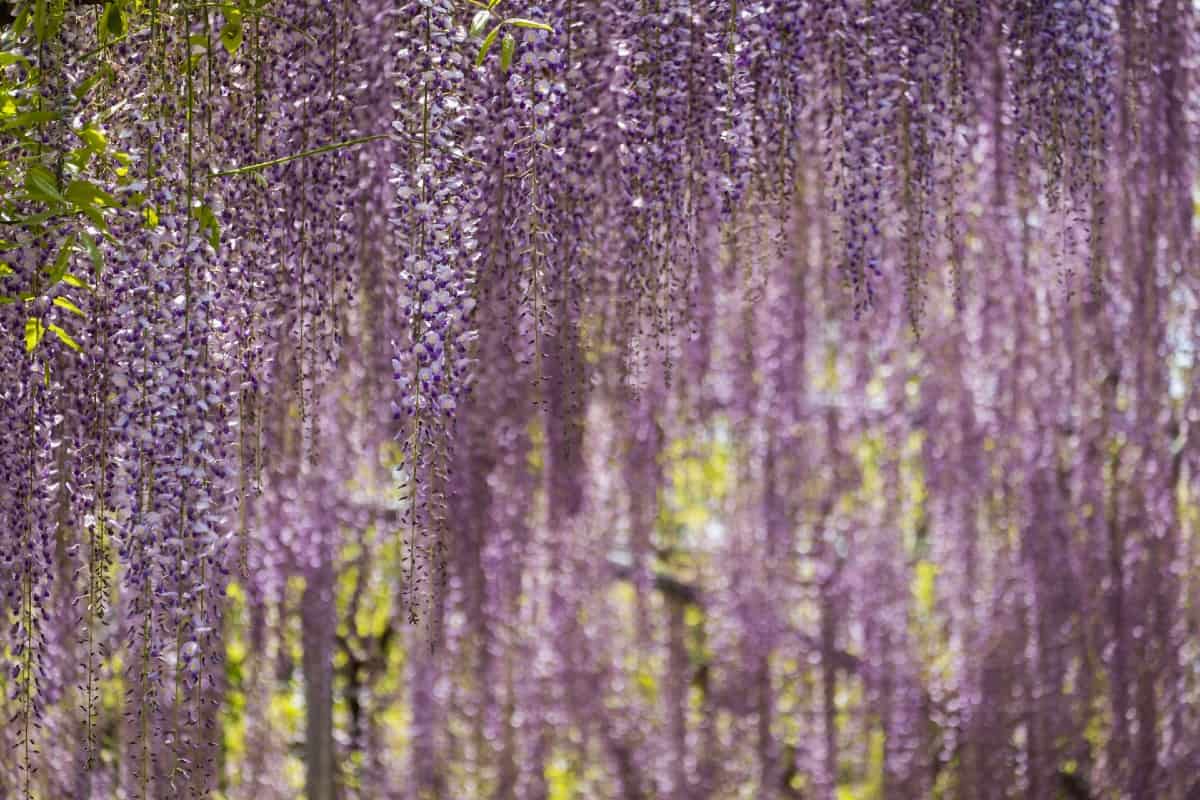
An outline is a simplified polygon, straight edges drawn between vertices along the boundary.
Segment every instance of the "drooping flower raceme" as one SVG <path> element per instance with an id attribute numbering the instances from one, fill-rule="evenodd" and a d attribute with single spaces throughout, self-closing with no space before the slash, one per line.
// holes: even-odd
<path id="1" fill-rule="evenodd" d="M 1197 476 L 1195 362 L 1200 320 L 1194 252 L 1197 15 L 1191 3 L 731 0 L 502 0 L 486 9 L 460 0 L 192 4 L 23 2 L 0 31 L 0 519 L 0 603 L 3 607 L 2 797 L 294 797 L 410 797 L 789 798 L 804 795 L 1189 797 L 1195 793 L 1200 690 L 1193 672 Z"/>

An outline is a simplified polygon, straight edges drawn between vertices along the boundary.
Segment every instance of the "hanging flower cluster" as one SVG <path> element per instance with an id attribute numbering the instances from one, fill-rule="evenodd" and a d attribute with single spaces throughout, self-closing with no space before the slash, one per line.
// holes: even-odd
<path id="1" fill-rule="evenodd" d="M 869 0 L 422 0 L 61 3 L 0 4 L 0 646 L 0 797 L 523 798 L 1077 797 L 1190 798 L 1198 791 L 1200 688 L 1197 661 L 1200 283 L 1195 262 L 1198 13 L 1189 2 Z"/>

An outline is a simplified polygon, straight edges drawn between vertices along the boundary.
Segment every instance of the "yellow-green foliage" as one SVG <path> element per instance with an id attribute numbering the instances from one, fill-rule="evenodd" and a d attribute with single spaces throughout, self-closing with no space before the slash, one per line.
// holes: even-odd
<path id="1" fill-rule="evenodd" d="M 717 437 L 709 437 L 703 440 L 688 437 L 674 440 L 667 447 L 663 455 L 668 487 L 660 516 L 660 526 L 666 530 L 699 530 L 711 520 L 729 491 L 731 451 L 728 443 Z"/>
<path id="2" fill-rule="evenodd" d="M 882 730 L 873 727 L 868 738 L 866 772 L 860 780 L 840 781 L 836 791 L 836 800 L 883 800 L 885 735 Z"/>
<path id="3" fill-rule="evenodd" d="M 548 762 L 544 770 L 544 774 L 548 791 L 548 800 L 574 800 L 577 796 L 578 788 L 580 782 L 568 759 L 561 754 L 556 754 Z"/>
<path id="4" fill-rule="evenodd" d="M 221 726 L 226 757 L 235 764 L 241 762 L 246 756 L 244 711 L 246 702 L 244 690 L 244 666 L 248 649 L 244 640 L 245 597 L 240 585 L 235 580 L 228 585 L 226 592 L 229 624 L 226 633 L 226 657 L 227 699 L 222 708 Z"/>

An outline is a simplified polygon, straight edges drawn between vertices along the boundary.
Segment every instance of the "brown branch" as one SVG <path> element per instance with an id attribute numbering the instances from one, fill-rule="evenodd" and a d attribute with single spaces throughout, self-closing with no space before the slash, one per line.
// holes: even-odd
<path id="1" fill-rule="evenodd" d="M 1066 795 L 1072 800 L 1093 800 L 1093 796 L 1085 780 L 1078 773 L 1070 773 L 1060 770 L 1057 774 L 1059 783 Z"/>
<path id="2" fill-rule="evenodd" d="M 700 592 L 694 585 L 681 581 L 666 573 L 656 570 L 654 574 L 654 588 L 661 592 L 667 597 L 686 604 L 697 605 L 702 605 Z M 633 580 L 635 571 L 633 566 L 610 560 L 611 567 L 616 577 L 621 580 Z"/>
<path id="3" fill-rule="evenodd" d="M 704 604 L 703 594 L 697 586 L 680 580 L 666 573 L 655 570 L 653 576 L 654 588 L 668 598 L 686 604 L 702 608 Z M 835 669 L 851 673 L 857 673 L 861 665 L 861 658 L 847 651 L 838 649 L 833 652 L 833 665 Z M 632 565 L 610 560 L 610 566 L 617 580 L 633 580 L 635 571 Z M 811 636 L 798 632 L 792 633 L 809 648 L 817 650 L 818 646 Z M 697 671 L 705 669 L 702 664 Z"/>

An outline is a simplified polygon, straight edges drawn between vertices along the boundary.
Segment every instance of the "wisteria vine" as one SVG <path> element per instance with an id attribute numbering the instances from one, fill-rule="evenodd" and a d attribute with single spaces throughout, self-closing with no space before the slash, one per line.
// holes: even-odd
<path id="1" fill-rule="evenodd" d="M 1198 18 L 1185 0 L 358 0 L 0 0 L 0 659 L 0 797 L 541 799 L 1194 798 L 1200 790 L 1200 379 L 1200 273 L 1195 258 Z"/>

